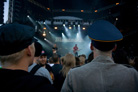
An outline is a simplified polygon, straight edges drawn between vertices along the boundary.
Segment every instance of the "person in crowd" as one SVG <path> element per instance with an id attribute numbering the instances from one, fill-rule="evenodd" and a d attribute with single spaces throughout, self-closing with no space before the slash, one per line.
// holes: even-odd
<path id="1" fill-rule="evenodd" d="M 63 67 L 61 71 L 60 70 L 60 75 L 58 77 L 58 83 L 57 81 L 58 84 L 56 88 L 57 88 L 59 92 L 60 92 L 61 88 L 66 77 L 66 76 L 71 68 L 74 68 L 76 66 L 76 62 L 75 57 L 71 54 L 66 54 L 64 57 L 64 61 L 62 65 L 63 65 Z"/>
<path id="2" fill-rule="evenodd" d="M 128 65 L 129 65 L 129 62 L 127 52 L 122 48 L 120 49 L 119 49 L 113 52 L 112 55 L 114 62 L 119 64 Z"/>
<path id="3" fill-rule="evenodd" d="M 54 64 L 51 56 L 48 61 L 48 64 L 52 67 Z"/>
<path id="4" fill-rule="evenodd" d="M 64 56 L 60 58 L 60 64 L 63 65 L 64 61 Z"/>
<path id="5" fill-rule="evenodd" d="M 41 54 L 42 50 L 42 46 L 39 42 L 35 42 L 34 44 L 35 48 L 35 56 L 33 62 L 33 63 L 30 67 L 29 65 L 28 72 L 29 72 L 35 75 L 43 76 L 44 77 L 48 78 L 51 83 L 52 85 L 53 83 L 53 82 L 48 71 L 48 70 L 43 67 L 41 67 L 38 63 L 37 65 L 39 57 Z"/>
<path id="6" fill-rule="evenodd" d="M 93 52 L 91 52 L 88 57 L 88 58 L 85 63 L 88 63 L 92 61 L 93 59 Z"/>
<path id="7" fill-rule="evenodd" d="M 58 78 L 60 74 L 61 68 L 62 70 L 62 65 L 60 64 L 58 55 L 57 54 L 53 54 L 52 58 L 54 63 L 54 65 L 52 67 L 53 72 L 54 76 L 54 82 L 53 80 L 54 84 L 54 88 L 55 86 L 57 89 L 58 85 Z"/>
<path id="8" fill-rule="evenodd" d="M 53 53 L 57 53 L 57 51 L 58 49 L 56 44 L 54 44 L 52 48 Z"/>
<path id="9" fill-rule="evenodd" d="M 81 56 L 79 57 L 80 61 L 80 66 L 84 65 L 85 63 L 85 59 L 86 61 L 85 57 Z"/>
<path id="10" fill-rule="evenodd" d="M 91 46 L 91 50 L 93 50 L 94 58 L 91 62 L 80 67 L 76 68 L 70 70 L 66 78 L 62 87 L 61 92 L 138 92 L 138 73 L 134 68 L 123 66 L 125 65 L 117 64 L 115 63 L 112 58 L 112 51 L 114 51 L 117 47 L 116 42 L 122 40 L 123 38 L 122 34 L 121 33 L 114 25 L 107 21 L 103 20 L 98 20 L 91 25 L 88 31 L 88 34 L 90 38 L 92 41 Z"/>
<path id="11" fill-rule="evenodd" d="M 49 71 L 50 75 L 52 80 L 54 80 L 54 76 L 52 68 L 48 63 L 47 65 L 47 57 L 46 53 L 42 53 L 39 58 L 38 60 L 38 64 L 42 67 L 43 67 Z"/>
<path id="12" fill-rule="evenodd" d="M 79 67 L 80 65 L 80 61 L 79 57 L 75 57 L 76 61 L 76 67 Z"/>
<path id="13" fill-rule="evenodd" d="M 53 87 L 48 79 L 44 77 L 33 75 L 28 72 L 28 68 L 33 62 L 35 52 L 34 41 L 35 30 L 33 28 L 26 25 L 14 23 L 12 24 L 7 24 L 0 27 L 0 44 L 1 42 L 0 49 L 0 59 L 2 66 L 2 67 L 0 70 L 0 81 L 2 85 L 1 84 L 0 89 L 6 92 L 41 92 L 48 91 L 46 92 L 54 91 L 52 92 L 56 91 L 54 87 Z"/>

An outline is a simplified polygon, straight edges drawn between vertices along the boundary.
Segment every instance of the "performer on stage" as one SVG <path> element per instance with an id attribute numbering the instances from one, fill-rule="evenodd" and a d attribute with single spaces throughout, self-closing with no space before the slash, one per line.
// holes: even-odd
<path id="1" fill-rule="evenodd" d="M 53 53 L 57 53 L 57 51 L 58 49 L 56 44 L 54 44 L 52 48 L 53 52 Z"/>
<path id="2" fill-rule="evenodd" d="M 78 57 L 78 48 L 76 43 L 74 47 L 73 46 L 73 51 L 75 55 L 75 57 Z"/>

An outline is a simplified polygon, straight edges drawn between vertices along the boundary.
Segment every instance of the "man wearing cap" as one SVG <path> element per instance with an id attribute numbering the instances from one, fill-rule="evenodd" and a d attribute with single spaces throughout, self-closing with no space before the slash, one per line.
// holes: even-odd
<path id="1" fill-rule="evenodd" d="M 138 75 L 137 71 L 133 68 L 129 68 L 123 65 L 114 63 L 113 59 L 112 58 L 112 51 L 117 47 L 116 42 L 122 40 L 123 37 L 119 30 L 112 24 L 110 22 L 103 20 L 98 20 L 91 25 L 88 31 L 88 34 L 90 38 L 92 41 L 91 45 L 91 49 L 93 50 L 94 55 L 94 59 L 89 63 L 81 67 L 75 68 L 70 70 L 64 82 L 61 92 L 138 92 Z"/>
<path id="2" fill-rule="evenodd" d="M 5 25 L 0 27 L 0 60 L 2 64 L 2 68 L 0 70 L 0 82 L 1 84 L 0 89 L 8 92 L 29 92 L 27 91 L 34 92 L 51 91 L 55 91 L 48 79 L 47 79 L 43 77 L 33 75 L 29 73 L 28 72 L 28 66 L 30 66 L 33 62 L 35 50 L 34 43 L 34 29 L 28 26 L 19 24 L 7 24 Z"/>
<path id="3" fill-rule="evenodd" d="M 53 84 L 53 82 L 50 76 L 49 71 L 45 68 L 38 64 L 38 61 L 42 51 L 42 46 L 39 42 L 35 42 L 34 44 L 35 48 L 35 56 L 33 62 L 33 63 L 30 67 L 29 65 L 28 72 L 29 72 L 35 75 L 37 75 L 45 77 L 48 79 L 50 79 L 48 80 L 52 83 L 50 84 Z M 52 68 L 51 69 L 52 71 Z"/>

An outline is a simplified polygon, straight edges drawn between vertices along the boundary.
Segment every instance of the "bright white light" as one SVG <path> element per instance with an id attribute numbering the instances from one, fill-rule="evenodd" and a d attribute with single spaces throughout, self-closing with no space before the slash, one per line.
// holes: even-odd
<path id="1" fill-rule="evenodd" d="M 44 30 L 42 35 L 45 37 L 46 35 L 45 31 Z"/>
<path id="2" fill-rule="evenodd" d="M 45 37 L 44 40 L 47 40 Z"/>
<path id="3" fill-rule="evenodd" d="M 118 18 L 115 19 L 118 20 Z"/>
<path id="4" fill-rule="evenodd" d="M 84 27 L 81 29 L 86 30 L 86 28 Z"/>
<path id="5" fill-rule="evenodd" d="M 67 37 L 63 34 L 65 33 L 62 33 L 62 37 L 63 39 L 67 39 Z"/>
<path id="6" fill-rule="evenodd" d="M 59 29 L 57 28 L 59 27 L 54 27 L 55 30 Z"/>
<path id="7" fill-rule="evenodd" d="M 26 16 L 29 18 L 29 15 Z"/>
<path id="8" fill-rule="evenodd" d="M 65 24 L 62 25 L 65 26 Z"/>
<path id="9" fill-rule="evenodd" d="M 69 29 L 72 29 L 72 27 L 69 27 Z"/>

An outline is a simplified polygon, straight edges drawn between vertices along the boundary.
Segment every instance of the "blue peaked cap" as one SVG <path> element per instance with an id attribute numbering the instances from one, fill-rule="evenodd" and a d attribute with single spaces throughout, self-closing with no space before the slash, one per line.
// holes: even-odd
<path id="1" fill-rule="evenodd" d="M 114 25 L 107 21 L 103 20 L 99 20 L 95 22 L 89 27 L 88 32 L 88 36 L 89 36 L 91 40 L 102 42 L 114 42 L 119 41 L 123 39 L 123 35 L 121 33 Z"/>
<path id="2" fill-rule="evenodd" d="M 95 22 L 89 27 L 88 31 L 88 35 L 89 37 L 92 41 L 93 46 L 98 49 L 102 51 L 108 51 L 114 48 L 115 44 L 115 42 L 119 41 L 123 39 L 123 35 L 121 33 L 114 25 L 107 21 L 103 20 L 99 20 Z"/>

